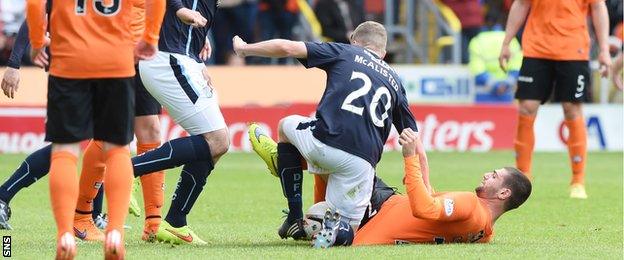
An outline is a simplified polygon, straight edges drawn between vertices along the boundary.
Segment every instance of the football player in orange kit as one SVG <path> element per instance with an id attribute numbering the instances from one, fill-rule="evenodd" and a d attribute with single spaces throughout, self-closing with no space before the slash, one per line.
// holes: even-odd
<path id="1" fill-rule="evenodd" d="M 52 206 L 57 226 L 57 259 L 73 259 L 76 253 L 76 245 L 73 233 L 74 213 L 78 196 L 77 158 L 79 154 L 79 142 L 91 138 L 102 141 L 106 153 L 103 159 L 108 173 L 103 177 L 108 186 L 106 194 L 110 219 L 106 232 L 104 252 L 106 259 L 124 259 L 123 225 L 127 215 L 133 175 L 128 146 L 133 137 L 134 97 L 133 78 L 135 74 L 134 58 L 149 59 L 155 55 L 160 27 L 165 8 L 165 0 L 151 0 L 147 2 L 146 28 L 141 41 L 135 47 L 130 26 L 132 2 L 116 0 L 106 4 L 100 1 L 80 0 L 76 1 L 58 0 L 51 5 L 49 20 L 50 40 L 46 36 L 45 0 L 27 0 L 27 19 L 32 47 L 31 57 L 37 59 L 49 42 L 51 52 L 46 127 L 46 141 L 52 142 L 52 152 L 50 170 L 50 189 Z"/>
<path id="2" fill-rule="evenodd" d="M 418 134 L 406 128 L 401 134 L 399 141 L 402 146 L 405 165 L 405 175 L 404 179 L 407 195 L 394 195 L 384 202 L 379 213 L 358 230 L 352 245 L 392 244 L 403 243 L 462 243 L 489 242 L 493 235 L 493 227 L 496 220 L 507 211 L 517 208 L 527 200 L 531 192 L 531 182 L 517 168 L 509 167 L 495 170 L 484 174 L 481 184 L 472 192 L 443 192 L 431 194 L 427 191 L 422 178 L 421 169 L 416 150 L 425 148 L 417 147 Z"/>
<path id="3" fill-rule="evenodd" d="M 512 5 L 507 23 L 506 32 L 499 59 L 501 68 L 505 70 L 511 55 L 509 45 L 526 19 L 526 26 L 522 37 L 523 61 L 518 80 L 518 88 L 515 96 L 519 101 L 519 111 L 517 133 L 515 140 L 516 164 L 518 168 L 531 178 L 532 153 L 535 141 L 533 126 L 540 105 L 546 102 L 554 91 L 554 101 L 561 102 L 564 111 L 565 123 L 569 131 L 567 143 L 572 171 L 572 178 L 570 188 L 570 198 L 587 199 L 584 183 L 587 152 L 587 132 L 582 111 L 582 103 L 588 101 L 588 90 L 591 86 L 589 63 L 590 43 L 587 21 L 588 13 L 591 17 L 598 42 L 600 70 L 603 77 L 608 77 L 611 64 L 608 42 L 608 13 L 604 0 L 577 0 L 563 1 L 541 0 L 515 0 Z"/>

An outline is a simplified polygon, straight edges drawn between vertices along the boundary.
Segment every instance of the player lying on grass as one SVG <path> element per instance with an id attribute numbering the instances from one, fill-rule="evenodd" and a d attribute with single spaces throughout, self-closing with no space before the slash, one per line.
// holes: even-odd
<path id="1" fill-rule="evenodd" d="M 315 237 L 314 246 L 325 247 L 334 245 L 366 245 L 416 243 L 456 243 L 489 242 L 493 235 L 493 225 L 502 214 L 523 204 L 530 195 L 532 186 L 528 178 L 515 168 L 507 167 L 484 174 L 482 181 L 474 192 L 442 192 L 431 194 L 424 184 L 418 152 L 424 149 L 418 139 L 418 135 L 409 128 L 402 132 L 399 141 L 402 146 L 405 165 L 405 182 L 407 195 L 393 194 L 376 196 L 382 193 L 387 193 L 388 189 L 383 183 L 375 186 L 371 202 L 373 211 L 379 209 L 377 213 L 360 226 L 354 236 L 348 225 L 339 218 L 335 218 L 333 212 L 326 214 L 323 227 L 318 234 L 307 234 Z M 262 135 L 262 146 L 251 130 L 258 128 L 251 126 L 250 135 L 255 152 L 263 151 L 267 154 L 271 141 L 267 135 Z M 273 164 L 269 161 L 267 165 L 271 169 Z M 317 208 L 323 204 L 317 204 L 311 208 Z M 382 204 L 376 208 L 374 204 Z M 381 197 L 383 201 L 376 201 Z"/>

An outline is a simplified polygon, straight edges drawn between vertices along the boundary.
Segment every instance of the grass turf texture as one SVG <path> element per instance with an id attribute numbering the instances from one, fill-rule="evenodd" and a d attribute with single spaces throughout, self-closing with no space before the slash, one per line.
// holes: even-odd
<path id="1" fill-rule="evenodd" d="M 277 178 L 269 175 L 260 159 L 251 154 L 234 153 L 224 156 L 210 176 L 202 194 L 189 217 L 189 225 L 210 244 L 202 247 L 185 245 L 174 247 L 163 244 L 149 244 L 140 240 L 143 222 L 142 218 L 128 217 L 127 223 L 133 227 L 126 234 L 127 258 L 132 259 L 154 258 L 163 259 L 223 258 L 310 258 L 314 257 L 405 258 L 491 258 L 579 258 L 622 259 L 623 233 L 622 219 L 623 213 L 622 153 L 593 153 L 589 154 L 587 185 L 589 200 L 574 200 L 567 198 L 570 173 L 567 155 L 563 153 L 536 153 L 534 157 L 534 184 L 532 197 L 521 208 L 503 215 L 496 223 L 494 242 L 487 244 L 423 245 L 334 248 L 328 250 L 313 250 L 307 242 L 280 239 L 275 232 L 282 221 L 280 212 L 286 204 Z M 0 230 L 0 235 L 12 235 L 12 256 L 17 259 L 33 259 L 40 256 L 51 258 L 55 252 L 55 226 L 49 204 L 48 184 L 46 178 L 18 194 L 11 202 L 13 231 Z M 481 173 L 513 163 L 512 152 L 466 153 L 444 153 L 430 152 L 429 157 L 432 182 L 437 191 L 471 190 L 480 182 Z M 378 174 L 388 183 L 404 191 L 401 181 L 403 175 L 401 154 L 386 153 L 378 168 Z M 4 181 L 26 155 L 0 155 L 0 178 Z M 79 259 L 101 258 L 102 247 L 100 243 L 80 242 L 78 249 Z M 167 174 L 166 200 L 168 204 L 180 171 L 171 169 Z M 304 182 L 304 205 L 310 207 L 312 192 L 312 178 L 306 174 Z"/>

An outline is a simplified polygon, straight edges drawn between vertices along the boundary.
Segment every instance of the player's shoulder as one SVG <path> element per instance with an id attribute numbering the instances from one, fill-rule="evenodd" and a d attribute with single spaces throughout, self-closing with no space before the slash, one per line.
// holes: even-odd
<path id="1" fill-rule="evenodd" d="M 476 194 L 472 192 L 448 192 L 440 195 L 441 199 L 444 200 L 451 200 L 455 203 L 466 203 L 475 204 L 478 202 L 478 198 Z"/>

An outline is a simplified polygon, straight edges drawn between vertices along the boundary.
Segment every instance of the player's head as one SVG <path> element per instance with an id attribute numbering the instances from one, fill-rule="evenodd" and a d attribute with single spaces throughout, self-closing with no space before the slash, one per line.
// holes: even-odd
<path id="1" fill-rule="evenodd" d="M 368 49 L 378 54 L 382 58 L 385 56 L 386 52 L 387 34 L 384 26 L 379 23 L 371 21 L 366 21 L 357 26 L 351 35 L 350 40 L 351 44 L 360 46 Z"/>
<path id="2" fill-rule="evenodd" d="M 504 168 L 495 170 L 484 174 L 482 183 L 475 189 L 478 197 L 482 198 L 499 200 L 503 205 L 503 209 L 506 211 L 514 209 L 520 206 L 527 200 L 530 195 L 532 188 L 530 180 L 519 170 L 513 167 L 506 167 Z"/>

